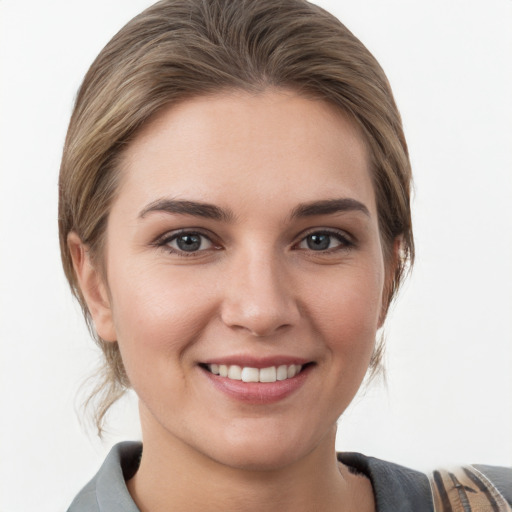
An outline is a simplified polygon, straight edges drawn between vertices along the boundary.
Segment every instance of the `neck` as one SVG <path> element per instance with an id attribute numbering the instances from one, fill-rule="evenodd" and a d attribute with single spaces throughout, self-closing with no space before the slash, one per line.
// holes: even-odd
<path id="1" fill-rule="evenodd" d="M 361 497 L 366 495 L 369 511 L 373 501 L 370 483 L 364 478 L 352 475 L 346 468 L 338 463 L 335 456 L 335 427 L 313 451 L 285 465 L 262 469 L 230 466 L 202 453 L 170 436 L 168 432 L 144 432 L 144 447 L 140 467 L 136 474 L 128 483 L 128 488 L 141 512 L 162 512 L 171 509 L 187 512 L 240 511 L 248 512 L 264 510 L 270 512 L 321 510 L 330 511 L 367 510 Z M 357 495 L 357 507 L 353 499 Z"/>

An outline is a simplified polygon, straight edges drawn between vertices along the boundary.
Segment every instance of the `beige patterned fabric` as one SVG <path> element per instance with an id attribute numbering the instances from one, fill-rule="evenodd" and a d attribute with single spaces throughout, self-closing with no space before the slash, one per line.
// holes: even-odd
<path id="1" fill-rule="evenodd" d="M 428 475 L 432 491 L 435 512 L 512 512 L 512 508 L 498 490 L 485 475 L 472 466 L 462 466 L 449 469 L 437 469 Z"/>

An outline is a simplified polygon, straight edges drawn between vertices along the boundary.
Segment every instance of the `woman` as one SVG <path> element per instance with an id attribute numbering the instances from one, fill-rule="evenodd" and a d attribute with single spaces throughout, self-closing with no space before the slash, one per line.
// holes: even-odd
<path id="1" fill-rule="evenodd" d="M 356 454 L 334 454 L 336 421 L 350 403 L 366 373 L 379 371 L 382 347 L 374 341 L 414 250 L 409 203 L 410 165 L 398 111 L 382 69 L 361 43 L 338 20 L 305 1 L 217 1 L 162 1 L 141 14 L 116 35 L 94 62 L 82 84 L 68 132 L 61 168 L 59 226 L 65 272 L 105 356 L 106 376 L 99 390 L 98 429 L 109 406 L 130 386 L 139 396 L 144 449 L 138 444 L 117 445 L 94 480 L 79 495 L 69 510 L 248 510 L 265 508 L 284 510 L 431 510 L 434 502 L 448 510 L 449 500 L 478 498 L 505 511 L 511 488 L 499 480 L 510 475 L 493 468 L 470 468 L 463 474 L 437 472 L 432 477 L 433 499 L 427 475 Z M 497 488 L 489 481 L 499 475 Z"/>

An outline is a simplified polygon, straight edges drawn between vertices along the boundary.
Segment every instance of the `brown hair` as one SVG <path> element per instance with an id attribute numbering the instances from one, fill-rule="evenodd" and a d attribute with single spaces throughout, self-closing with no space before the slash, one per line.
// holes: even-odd
<path id="1" fill-rule="evenodd" d="M 359 40 L 337 19 L 319 7 L 302 0 L 162 0 L 138 15 L 119 31 L 101 52 L 88 71 L 79 90 L 67 135 L 61 165 L 59 187 L 59 226 L 61 251 L 64 270 L 73 292 L 80 303 L 90 329 L 105 357 L 102 379 L 93 394 L 97 400 L 96 421 L 99 431 L 106 411 L 129 386 L 117 343 L 105 342 L 96 335 L 86 303 L 77 282 L 67 241 L 70 231 L 76 232 L 100 266 L 104 234 L 111 205 L 116 193 L 118 181 L 118 162 L 124 150 L 140 129 L 155 113 L 168 106 L 195 96 L 211 94 L 223 89 L 240 89 L 257 92 L 269 87 L 289 88 L 303 94 L 323 99 L 347 113 L 359 127 L 368 145 L 385 257 L 389 260 L 396 237 L 402 237 L 401 253 L 385 304 L 387 309 L 398 288 L 408 261 L 412 261 L 414 253 L 410 208 L 410 164 L 400 117 L 388 82 L 379 64 Z M 370 367 L 371 373 L 380 366 L 382 346 L 377 343 Z"/>

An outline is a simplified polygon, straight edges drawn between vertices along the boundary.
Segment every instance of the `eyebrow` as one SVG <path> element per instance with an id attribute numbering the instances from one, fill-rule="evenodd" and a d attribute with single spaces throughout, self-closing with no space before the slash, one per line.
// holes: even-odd
<path id="1" fill-rule="evenodd" d="M 159 199 L 146 206 L 140 213 L 138 218 L 144 218 L 148 213 L 155 212 L 162 212 L 166 213 L 188 215 L 216 220 L 226 222 L 230 222 L 234 220 L 234 215 L 230 210 L 226 210 L 212 204 L 187 200 L 165 199 Z"/>
<path id="2" fill-rule="evenodd" d="M 337 199 L 333 199 L 316 201 L 300 204 L 292 210 L 291 219 L 308 217 L 320 215 L 326 215 L 354 211 L 360 211 L 370 218 L 370 213 L 367 207 L 363 203 L 351 198 L 341 198 Z"/>
<path id="3" fill-rule="evenodd" d="M 231 210 L 224 209 L 212 204 L 188 200 L 166 199 L 159 199 L 151 203 L 140 212 L 139 218 L 144 218 L 148 213 L 155 212 L 161 212 L 173 214 L 179 214 L 205 218 L 225 222 L 232 222 L 235 216 Z M 347 212 L 352 211 L 359 211 L 370 217 L 369 209 L 362 203 L 352 198 L 342 198 L 338 199 L 334 199 L 315 201 L 300 204 L 295 207 L 289 217 L 293 219 Z"/>

